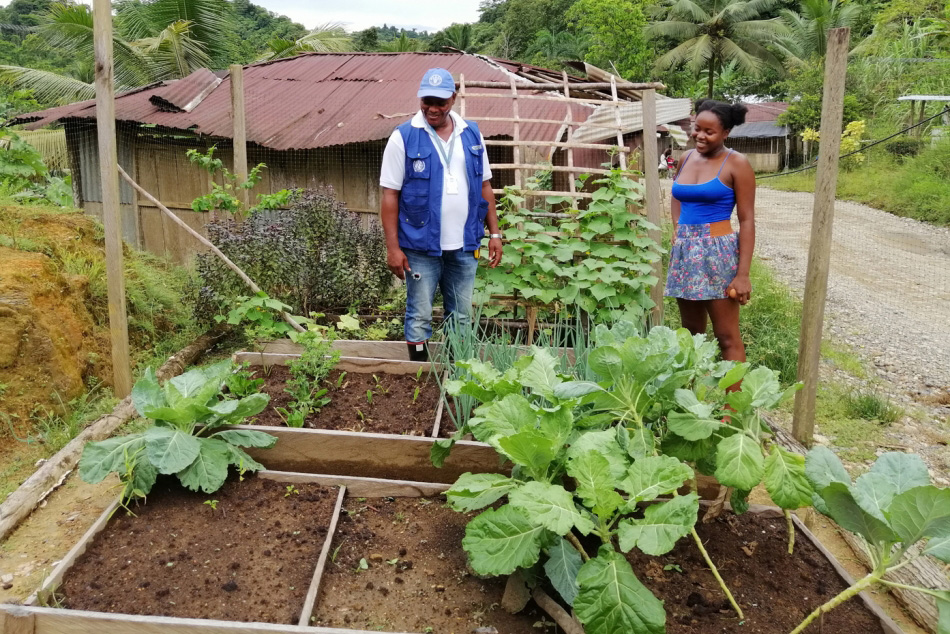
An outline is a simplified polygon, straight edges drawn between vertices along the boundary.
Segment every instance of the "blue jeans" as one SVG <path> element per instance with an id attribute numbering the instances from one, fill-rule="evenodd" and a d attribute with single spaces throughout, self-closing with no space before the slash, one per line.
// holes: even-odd
<path id="1" fill-rule="evenodd" d="M 406 341 L 416 343 L 428 340 L 432 334 L 431 322 L 433 302 L 437 286 L 442 290 L 446 321 L 452 320 L 462 324 L 470 323 L 474 282 L 478 262 L 473 252 L 460 249 L 442 252 L 442 256 L 430 256 L 420 251 L 404 249 L 411 271 L 406 272 L 407 301 L 404 331 Z"/>

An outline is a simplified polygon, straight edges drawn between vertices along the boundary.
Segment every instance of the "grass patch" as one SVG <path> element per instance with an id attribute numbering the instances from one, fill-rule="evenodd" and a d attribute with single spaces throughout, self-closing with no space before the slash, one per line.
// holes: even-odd
<path id="1" fill-rule="evenodd" d="M 837 199 L 856 201 L 894 214 L 919 220 L 942 226 L 950 226 L 950 141 L 945 141 L 934 147 L 927 146 L 916 156 L 907 157 L 899 161 L 878 146 L 867 153 L 868 157 L 864 164 L 850 171 L 839 170 L 836 194 Z M 816 169 L 763 180 L 761 186 L 787 191 L 814 192 Z"/>
<path id="2" fill-rule="evenodd" d="M 875 458 L 877 449 L 883 441 L 884 430 L 903 415 L 903 410 L 889 401 L 885 396 L 871 389 L 856 390 L 837 383 L 819 384 L 816 405 L 816 422 L 819 433 L 827 436 L 834 445 L 842 449 L 840 454 L 842 458 L 854 462 L 870 461 Z"/>

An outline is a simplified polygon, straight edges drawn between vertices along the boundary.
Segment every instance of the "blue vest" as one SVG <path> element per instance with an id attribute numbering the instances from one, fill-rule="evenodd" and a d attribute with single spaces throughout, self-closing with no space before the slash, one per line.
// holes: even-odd
<path id="1" fill-rule="evenodd" d="M 405 177 L 399 197 L 398 234 L 400 248 L 423 251 L 432 256 L 441 256 L 441 211 L 444 169 L 439 154 L 426 130 L 412 126 L 410 121 L 397 127 L 402 136 L 405 149 Z M 468 213 L 464 229 L 464 251 L 474 251 L 479 248 L 484 234 L 484 224 L 489 202 L 482 197 L 483 159 L 484 150 L 477 125 L 471 121 L 466 121 L 468 126 L 462 130 L 460 135 L 463 148 L 469 190 Z"/>

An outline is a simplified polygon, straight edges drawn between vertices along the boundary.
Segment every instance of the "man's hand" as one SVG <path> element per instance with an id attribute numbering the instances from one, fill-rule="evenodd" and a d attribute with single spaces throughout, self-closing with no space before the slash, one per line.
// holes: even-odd
<path id="1" fill-rule="evenodd" d="M 500 262 L 502 258 L 503 244 L 501 238 L 491 238 L 489 241 L 489 268 L 496 268 Z"/>
<path id="2" fill-rule="evenodd" d="M 405 280 L 405 271 L 411 271 L 407 257 L 401 249 L 396 248 L 387 250 L 387 264 L 390 270 L 395 276 L 401 280 Z"/>

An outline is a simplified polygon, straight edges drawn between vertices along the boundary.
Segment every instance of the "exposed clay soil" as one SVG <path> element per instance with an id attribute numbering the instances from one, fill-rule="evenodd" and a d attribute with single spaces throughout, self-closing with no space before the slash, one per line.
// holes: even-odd
<path id="1" fill-rule="evenodd" d="M 542 634 L 555 632 L 553 625 L 531 602 L 525 611 L 516 615 L 507 614 L 500 606 L 505 586 L 505 578 L 479 579 L 467 567 L 467 554 L 460 548 L 465 526 L 472 515 L 463 515 L 443 506 L 444 498 L 434 498 L 349 498 L 345 503 L 331 551 L 337 556 L 327 566 L 317 604 L 315 625 L 358 629 L 409 632 L 436 632 L 440 634 L 469 634 L 477 628 L 507 634 Z M 367 569 L 360 569 L 361 558 L 366 561 Z"/>
<path id="2" fill-rule="evenodd" d="M 185 491 L 174 479 L 160 479 L 145 504 L 134 509 L 136 517 L 117 514 L 67 573 L 60 591 L 64 607 L 91 611 L 290 624 L 296 624 L 323 545 L 337 496 L 337 489 L 311 484 L 296 484 L 289 495 L 285 484 L 251 476 L 242 482 L 230 481 L 212 496 Z M 203 502 L 213 499 L 218 501 L 215 510 Z"/>
<path id="3" fill-rule="evenodd" d="M 306 428 L 427 436 L 432 433 L 440 392 L 437 382 L 426 374 L 417 379 L 415 375 L 347 372 L 341 384 L 337 387 L 341 371 L 334 370 L 323 383 L 331 402 L 318 412 L 309 416 L 304 424 Z M 287 380 L 291 378 L 289 371 L 285 366 L 272 366 L 268 374 L 257 368 L 257 376 L 266 377 L 263 391 L 272 397 L 268 407 L 258 415 L 255 424 L 273 426 L 285 426 L 275 407 L 286 407 L 291 397 L 285 390 Z M 371 403 L 366 394 L 370 389 L 373 393 Z M 419 394 L 414 403 L 413 396 L 418 387 Z"/>
<path id="4" fill-rule="evenodd" d="M 788 555 L 785 519 L 769 519 L 751 514 L 736 516 L 727 514 L 709 524 L 697 523 L 697 530 L 708 552 L 744 612 L 745 620 L 739 621 L 691 538 L 681 539 L 669 554 L 659 557 L 650 557 L 638 552 L 629 553 L 628 558 L 641 581 L 664 602 L 667 613 L 667 634 L 785 634 L 793 629 L 813 610 L 847 587 L 826 559 L 802 534 L 797 532 L 794 555 Z M 841 605 L 824 617 L 823 634 L 883 634 L 879 621 L 855 598 Z M 805 632 L 819 632 L 817 620 Z"/>

